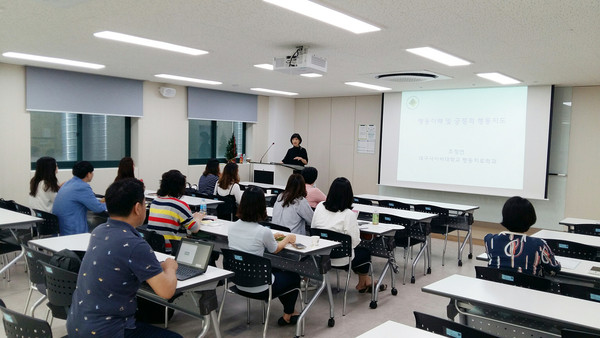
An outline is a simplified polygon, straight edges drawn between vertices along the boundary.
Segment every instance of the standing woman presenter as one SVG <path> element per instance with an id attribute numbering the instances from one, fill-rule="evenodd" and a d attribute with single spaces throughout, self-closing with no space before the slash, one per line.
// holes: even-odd
<path id="1" fill-rule="evenodd" d="M 306 149 L 300 146 L 302 142 L 302 138 L 298 133 L 294 133 L 290 139 L 291 144 L 292 142 L 293 147 L 288 150 L 282 162 L 282 163 L 287 164 L 305 166 L 308 162 L 308 157 Z"/>

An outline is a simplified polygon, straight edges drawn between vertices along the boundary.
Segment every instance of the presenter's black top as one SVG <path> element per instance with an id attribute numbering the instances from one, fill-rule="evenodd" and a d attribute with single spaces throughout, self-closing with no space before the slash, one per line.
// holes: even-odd
<path id="1" fill-rule="evenodd" d="M 295 157 L 301 157 L 305 159 L 308 163 L 308 158 L 307 153 L 305 148 L 299 146 L 297 147 L 293 147 L 289 149 L 288 150 L 286 154 L 286 155 L 282 161 L 285 164 L 287 164 L 303 166 L 305 165 L 302 161 L 298 160 L 294 160 Z"/>

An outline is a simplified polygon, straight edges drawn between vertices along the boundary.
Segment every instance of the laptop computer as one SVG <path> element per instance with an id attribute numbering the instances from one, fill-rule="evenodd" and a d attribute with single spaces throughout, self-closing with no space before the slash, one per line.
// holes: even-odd
<path id="1" fill-rule="evenodd" d="M 182 238 L 181 245 L 176 258 L 178 264 L 178 268 L 176 274 L 177 279 L 181 281 L 203 274 L 207 269 L 208 265 L 213 249 L 214 244 L 210 242 L 185 238 Z"/>

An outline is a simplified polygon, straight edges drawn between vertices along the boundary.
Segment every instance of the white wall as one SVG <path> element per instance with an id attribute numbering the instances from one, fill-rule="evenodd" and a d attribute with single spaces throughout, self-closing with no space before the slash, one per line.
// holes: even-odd
<path id="1" fill-rule="evenodd" d="M 275 144 L 269 151 L 263 160 L 265 162 L 279 162 L 284 158 L 287 151 L 291 146 L 289 140 L 291 135 L 295 132 L 294 127 L 294 99 L 277 97 L 270 97 L 268 107 L 268 125 L 267 142 L 262 147 L 258 146 L 255 160 L 258 161 L 273 141 Z M 303 141 L 303 146 L 306 146 Z"/>
<path id="2" fill-rule="evenodd" d="M 359 124 L 375 124 L 379 140 L 381 109 L 381 95 L 370 96 L 300 99 L 258 97 L 258 123 L 247 125 L 248 145 L 247 156 L 257 161 L 272 141 L 278 146 L 269 153 L 269 161 L 280 161 L 289 147 L 289 136 L 296 131 L 304 137 L 303 146 L 307 147 L 310 165 L 319 169 L 318 187 L 327 192 L 331 180 L 340 175 L 350 178 L 356 193 L 374 193 L 476 205 L 481 206 L 474 216 L 479 220 L 498 222 L 505 198 L 497 197 L 394 188 L 377 186 L 379 143 L 376 147 L 376 154 L 356 154 L 356 133 Z M 573 87 L 571 128 L 567 177 L 553 176 L 549 177 L 549 199 L 541 201 L 532 201 L 538 213 L 538 227 L 561 229 L 558 223 L 563 217 L 579 217 L 600 219 L 600 210 L 597 206 L 597 192 L 600 178 L 597 174 L 600 162 L 600 87 Z M 159 83 L 144 82 L 144 118 L 132 118 L 132 156 L 136 162 L 137 176 L 143 179 L 148 188 L 156 189 L 161 175 L 164 171 L 175 168 L 187 175 L 190 182 L 196 182 L 204 166 L 187 166 L 188 131 L 185 87 L 176 86 L 178 96 L 167 100 L 158 94 Z M 0 177 L 0 197 L 27 204 L 28 183 L 32 174 L 30 167 L 30 115 L 25 110 L 25 72 L 23 66 L 0 64 Z M 102 194 L 116 175 L 116 168 L 96 169 L 92 188 Z M 71 178 L 70 168 L 60 168 L 59 181 Z M 243 181 L 248 178 L 249 165 L 239 168 Z"/>

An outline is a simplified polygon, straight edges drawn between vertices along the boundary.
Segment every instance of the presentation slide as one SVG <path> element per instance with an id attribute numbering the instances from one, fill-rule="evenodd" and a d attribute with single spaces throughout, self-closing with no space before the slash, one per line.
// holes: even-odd
<path id="1" fill-rule="evenodd" d="M 546 187 L 551 95 L 551 86 L 531 87 L 508 87 L 423 91 L 409 91 L 385 94 L 383 111 L 382 152 L 380 170 L 380 184 L 405 187 L 504 196 L 520 195 L 531 198 L 545 198 Z"/>

